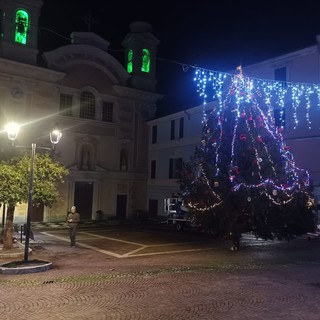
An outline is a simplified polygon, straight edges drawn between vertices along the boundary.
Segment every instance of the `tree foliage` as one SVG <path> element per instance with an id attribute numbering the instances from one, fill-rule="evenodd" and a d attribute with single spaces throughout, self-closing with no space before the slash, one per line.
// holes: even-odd
<path id="1" fill-rule="evenodd" d="M 7 213 L 6 224 L 3 241 L 4 243 L 4 249 L 12 249 L 12 231 L 14 215 L 14 209 L 18 203 L 28 202 L 30 174 L 30 168 L 31 160 L 29 155 L 23 155 L 23 156 L 6 160 L 0 161 L 0 181 L 3 181 L 0 185 L 0 202 L 7 206 Z M 33 206 L 39 206 L 42 204 L 46 206 L 51 207 L 54 203 L 60 199 L 60 195 L 58 191 L 58 184 L 63 182 L 64 177 L 68 174 L 68 170 L 58 161 L 52 159 L 48 154 L 36 154 L 34 166 L 33 192 L 32 196 Z"/>

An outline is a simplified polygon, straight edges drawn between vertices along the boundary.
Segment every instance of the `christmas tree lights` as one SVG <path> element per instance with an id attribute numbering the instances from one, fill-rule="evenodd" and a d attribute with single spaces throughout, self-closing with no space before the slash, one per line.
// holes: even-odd
<path id="1" fill-rule="evenodd" d="M 196 82 L 197 90 L 205 105 L 209 101 L 218 101 L 221 110 L 222 96 L 225 87 L 233 85 L 236 91 L 240 89 L 237 85 L 239 82 L 243 82 L 247 85 L 241 87 L 240 91 L 235 92 L 238 104 L 245 101 L 249 103 L 252 102 L 252 93 L 263 96 L 265 104 L 270 107 L 269 114 L 276 108 L 279 110 L 279 126 L 284 128 L 285 124 L 285 116 L 292 111 L 294 122 L 294 130 L 298 127 L 302 120 L 306 120 L 308 129 L 312 129 L 312 121 L 310 113 L 312 108 L 320 109 L 319 105 L 320 97 L 320 86 L 317 84 L 312 84 L 296 83 L 247 77 L 243 75 L 241 67 L 237 67 L 241 76 L 226 73 L 197 68 L 195 72 L 194 81 Z"/>
<path id="2" fill-rule="evenodd" d="M 202 70 L 196 70 L 197 89 L 204 101 L 213 100 L 213 109 L 209 112 L 204 109 L 202 121 L 204 125 L 200 145 L 190 163 L 185 163 L 181 175 L 180 186 L 185 202 L 198 219 L 211 216 L 218 225 L 230 224 L 219 231 L 231 230 L 236 224 L 245 225 L 247 230 L 267 239 L 278 235 L 289 237 L 300 232 L 304 232 L 311 227 L 313 220 L 309 203 L 313 203 L 310 191 L 309 175 L 307 171 L 297 167 L 290 149 L 284 141 L 283 134 L 288 100 L 292 103 L 295 127 L 299 125 L 299 111 L 305 106 L 305 119 L 309 128 L 311 128 L 310 110 L 314 101 L 314 94 L 320 92 L 316 85 L 311 86 L 248 78 L 243 75 L 241 67 L 239 67 L 237 76 Z M 279 111 L 279 118 L 276 124 L 274 113 L 275 104 Z"/>

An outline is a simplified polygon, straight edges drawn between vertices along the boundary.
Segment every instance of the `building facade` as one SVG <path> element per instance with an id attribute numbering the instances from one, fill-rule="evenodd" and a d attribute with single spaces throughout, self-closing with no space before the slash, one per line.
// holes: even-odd
<path id="1" fill-rule="evenodd" d="M 75 32 L 71 34 L 70 44 L 42 54 L 39 61 L 38 42 L 38 23 L 42 5 L 42 0 L 13 0 L 1 2 L 1 29 L 2 37 L 0 41 L 0 88 L 1 122 L 2 128 L 7 123 L 13 121 L 22 125 L 17 143 L 28 146 L 35 142 L 39 146 L 50 146 L 48 131 L 57 126 L 62 132 L 61 142 L 55 147 L 55 154 L 70 171 L 60 189 L 62 200 L 51 208 L 34 209 L 32 221 L 58 221 L 65 220 L 66 214 L 72 205 L 76 205 L 82 219 L 96 219 L 101 212 L 104 217 L 115 216 L 126 218 L 133 216 L 138 210 L 147 210 L 148 148 L 148 128 L 146 121 L 154 117 L 157 102 L 162 96 L 156 93 L 155 60 L 159 42 L 152 34 L 152 28 L 149 24 L 142 22 L 131 23 L 129 31 L 122 42 L 125 59 L 124 66 L 108 52 L 109 42 L 95 34 L 90 32 Z M 16 207 L 15 222 L 25 221 L 26 213 L 26 204 Z"/>
<path id="2" fill-rule="evenodd" d="M 181 169 L 182 161 L 189 161 L 194 152 L 196 146 L 200 144 L 200 138 L 203 127 L 202 123 L 204 110 L 210 109 L 210 102 L 208 104 L 192 108 L 176 113 L 148 121 L 149 129 L 149 183 L 148 187 L 149 205 L 149 213 L 151 216 L 164 215 L 164 199 L 169 198 L 175 195 L 179 194 L 179 186 L 177 182 L 179 175 L 179 170 Z"/>

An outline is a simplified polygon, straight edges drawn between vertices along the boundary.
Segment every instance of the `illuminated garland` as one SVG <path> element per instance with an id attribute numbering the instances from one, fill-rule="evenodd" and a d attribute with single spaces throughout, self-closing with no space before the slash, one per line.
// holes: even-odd
<path id="1" fill-rule="evenodd" d="M 197 89 L 206 104 L 208 97 L 208 84 L 212 82 L 211 91 L 211 100 L 216 102 L 210 114 L 203 112 L 203 118 L 204 128 L 201 142 L 204 154 L 211 152 L 214 166 L 213 173 L 214 178 L 209 179 L 207 174 L 201 163 L 199 170 L 200 175 L 208 186 L 215 203 L 206 206 L 196 201 L 187 203 L 189 207 L 202 212 L 210 210 L 224 202 L 217 192 L 213 190 L 212 185 L 218 188 L 221 170 L 220 154 L 224 137 L 224 122 L 235 121 L 232 125 L 231 150 L 229 178 L 234 192 L 244 189 L 248 190 L 250 195 L 252 190 L 257 190 L 259 195 L 263 195 L 276 206 L 285 205 L 292 201 L 296 192 L 309 186 L 309 175 L 307 171 L 297 168 L 292 155 L 283 140 L 282 132 L 284 128 L 285 108 L 287 104 L 288 94 L 290 94 L 294 116 L 295 129 L 298 125 L 299 121 L 297 112 L 303 102 L 306 106 L 305 118 L 309 129 L 311 129 L 310 111 L 311 105 L 311 95 L 320 94 L 320 88 L 316 85 L 308 85 L 296 84 L 250 78 L 243 76 L 241 66 L 237 75 L 231 75 L 199 69 L 196 70 Z M 252 152 L 253 161 L 252 168 L 252 173 L 255 183 L 244 182 L 238 167 L 241 163 L 241 159 L 237 158 L 236 151 L 241 149 L 241 145 L 249 142 Z M 273 114 L 273 104 L 278 105 L 280 112 L 280 127 L 275 126 Z M 275 153 L 278 154 L 277 162 L 283 163 L 285 174 L 278 172 L 275 161 L 271 155 Z M 266 143 L 263 139 L 268 139 L 274 142 L 271 147 Z M 262 164 L 271 170 L 263 174 Z M 248 196 L 247 201 L 252 201 L 251 196 Z M 275 148 L 279 148 L 277 153 Z"/>
<path id="2" fill-rule="evenodd" d="M 286 107 L 292 106 L 293 111 L 294 129 L 296 129 L 301 121 L 305 120 L 308 128 L 312 130 L 312 124 L 310 112 L 313 106 L 319 110 L 320 90 L 320 85 L 316 84 L 312 84 L 296 83 L 262 79 L 243 76 L 241 65 L 236 69 L 240 72 L 241 76 L 215 71 L 200 68 L 196 68 L 194 80 L 196 82 L 197 90 L 205 105 L 209 101 L 218 101 L 220 111 L 223 107 L 223 103 L 222 98 L 223 92 L 226 87 L 233 86 L 237 87 L 240 82 L 244 84 L 243 88 L 245 91 L 244 93 L 236 92 L 237 100 L 238 104 L 245 102 L 252 102 L 251 96 L 253 92 L 260 94 L 264 97 L 264 103 L 270 107 L 269 116 L 272 114 L 273 107 L 279 108 L 280 127 L 284 128 L 285 116 Z M 303 115 L 298 116 L 300 108 L 304 110 Z"/>
<path id="3" fill-rule="evenodd" d="M 199 175 L 203 177 L 210 192 L 213 197 L 217 202 L 211 205 L 204 206 L 200 203 L 195 201 L 194 203 L 193 203 L 189 201 L 186 204 L 186 206 L 193 210 L 197 210 L 198 211 L 203 212 L 211 210 L 216 207 L 222 204 L 223 202 L 220 196 L 213 190 L 211 186 L 210 181 L 207 177 L 202 165 L 203 164 L 199 164 Z"/>

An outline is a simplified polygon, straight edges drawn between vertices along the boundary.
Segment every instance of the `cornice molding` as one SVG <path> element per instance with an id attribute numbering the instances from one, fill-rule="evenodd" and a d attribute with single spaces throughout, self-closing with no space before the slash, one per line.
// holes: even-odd
<path id="1" fill-rule="evenodd" d="M 114 85 L 113 88 L 117 94 L 123 98 L 126 98 L 131 99 L 145 101 L 143 102 L 155 103 L 163 97 L 163 95 L 151 92 L 144 91 L 136 89 L 121 86 L 117 85 Z"/>
<path id="2" fill-rule="evenodd" d="M 65 76 L 65 73 L 36 66 L 22 63 L 6 59 L 0 58 L 0 73 L 5 74 L 12 76 L 17 76 L 41 81 L 50 82 L 54 83 L 61 79 Z"/>

